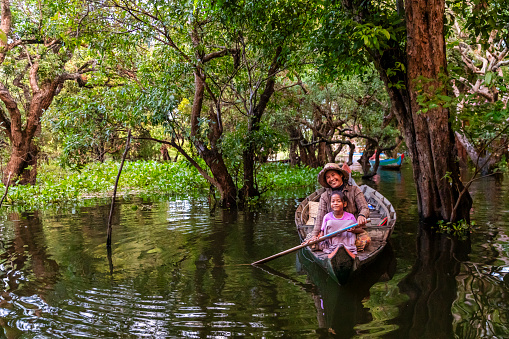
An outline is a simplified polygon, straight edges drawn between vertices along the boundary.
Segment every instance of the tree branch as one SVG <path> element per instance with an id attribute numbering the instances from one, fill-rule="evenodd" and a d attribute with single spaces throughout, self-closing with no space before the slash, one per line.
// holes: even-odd
<path id="1" fill-rule="evenodd" d="M 172 139 L 172 141 L 168 141 L 154 138 L 150 137 L 138 137 L 133 139 L 142 140 L 149 140 L 159 142 L 165 144 L 167 144 L 173 147 L 187 159 L 199 172 L 207 181 L 216 187 L 220 187 L 218 182 L 205 171 L 186 151 Z"/>

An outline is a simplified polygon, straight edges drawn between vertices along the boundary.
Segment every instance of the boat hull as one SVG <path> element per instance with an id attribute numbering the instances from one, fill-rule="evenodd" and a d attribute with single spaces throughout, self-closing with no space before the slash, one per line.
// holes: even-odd
<path id="1" fill-rule="evenodd" d="M 394 158 L 388 159 L 379 160 L 379 167 L 383 169 L 395 170 L 399 170 L 400 169 L 403 162 L 404 156 L 404 154 L 401 154 L 398 158 Z M 369 160 L 371 165 L 373 166 L 375 164 L 375 160 Z"/>

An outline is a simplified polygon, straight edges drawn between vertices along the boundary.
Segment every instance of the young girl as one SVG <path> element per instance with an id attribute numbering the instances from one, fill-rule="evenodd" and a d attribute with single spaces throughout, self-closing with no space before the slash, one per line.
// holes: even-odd
<path id="1" fill-rule="evenodd" d="M 331 206 L 332 212 L 327 213 L 324 217 L 321 229 L 321 235 L 326 235 L 338 230 L 345 228 L 357 222 L 354 215 L 344 210 L 347 204 L 345 196 L 343 192 L 334 190 L 331 195 Z M 363 229 L 359 227 L 354 227 L 333 237 L 321 242 L 319 247 L 326 253 L 330 253 L 336 249 L 341 243 L 354 257 L 357 253 L 356 242 L 356 234 L 363 232 Z"/>

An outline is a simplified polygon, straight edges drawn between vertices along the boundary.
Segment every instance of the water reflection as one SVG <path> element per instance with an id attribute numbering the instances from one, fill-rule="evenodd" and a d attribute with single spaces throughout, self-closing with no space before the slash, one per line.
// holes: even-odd
<path id="1" fill-rule="evenodd" d="M 400 307 L 400 315 L 397 322 L 399 326 L 397 333 L 402 336 L 410 338 L 424 337 L 435 338 L 452 338 L 452 320 L 451 306 L 456 296 L 456 277 L 459 273 L 461 261 L 466 260 L 470 249 L 470 241 L 458 241 L 430 231 L 421 227 L 417 239 L 417 259 L 410 272 L 399 284 L 401 292 L 409 295 L 409 300 Z"/>
<path id="2" fill-rule="evenodd" d="M 37 213 L 10 213 L 6 221 L 11 223 L 12 227 L 1 227 L 0 242 L 0 274 L 3 284 L 3 289 L 0 296 L 0 325 L 4 328 L 5 334 L 9 337 L 19 336 L 23 330 L 37 330 L 39 325 L 33 323 L 42 313 L 51 310 L 46 301 L 47 297 L 47 291 L 53 288 L 59 276 L 59 265 L 48 255 L 46 245 L 44 241 L 44 233 L 41 221 Z"/>
<path id="3" fill-rule="evenodd" d="M 309 280 L 315 288 L 310 290 L 312 295 L 317 314 L 318 326 L 317 333 L 322 337 L 331 336 L 345 338 L 350 338 L 356 335 L 368 334 L 373 335 L 378 331 L 367 325 L 377 317 L 376 311 L 365 306 L 370 297 L 370 289 L 376 283 L 384 283 L 390 281 L 394 275 L 396 268 L 396 258 L 390 242 L 377 259 L 345 286 L 340 286 L 320 267 L 316 265 L 308 252 L 304 251 L 299 252 L 297 263 L 303 269 L 303 273 L 307 274 Z"/>
<path id="4" fill-rule="evenodd" d="M 456 299 L 452 306 L 452 311 L 454 316 L 453 329 L 456 336 L 463 338 L 483 338 L 506 337 L 509 332 L 509 297 L 507 293 L 509 289 L 508 279 L 509 267 L 492 267 L 488 270 L 473 263 L 464 263 L 461 267 L 461 271 L 457 278 L 458 286 L 458 291 Z"/>
<path id="5" fill-rule="evenodd" d="M 507 183 L 484 180 L 475 183 L 471 192 L 476 202 L 472 217 L 478 224 L 471 236 L 471 246 L 419 230 L 414 186 L 410 169 L 404 167 L 400 172 L 380 172 L 379 182 L 367 182 L 382 192 L 396 207 L 398 219 L 391 241 L 392 245 L 366 273 L 350 285 L 339 287 L 316 265 L 307 265 L 305 259 L 289 255 L 271 261 L 263 271 L 248 264 L 299 244 L 294 222 L 295 207 L 314 187 L 275 193 L 245 211 L 212 209 L 206 198 L 161 197 L 130 198 L 119 202 L 114 214 L 112 251 L 108 253 L 105 244 L 110 200 L 98 200 L 96 204 L 78 208 L 74 211 L 3 215 L 0 224 L 0 273 L 4 286 L 0 299 L 0 337 L 42 337 L 46 338 L 91 337 L 172 337 L 221 338 L 233 336 L 276 337 L 382 337 L 386 338 L 439 337 L 509 337 L 508 321 L 509 223 L 509 199 Z"/>

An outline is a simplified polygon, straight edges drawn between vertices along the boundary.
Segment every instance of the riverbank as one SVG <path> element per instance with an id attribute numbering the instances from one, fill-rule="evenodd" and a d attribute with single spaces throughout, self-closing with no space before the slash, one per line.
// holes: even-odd
<path id="1" fill-rule="evenodd" d="M 9 205 L 18 210 L 30 210 L 41 209 L 57 205 L 76 204 L 85 199 L 107 197 L 112 196 L 119 165 L 119 162 L 89 163 L 78 171 L 69 170 L 52 163 L 40 165 L 38 169 L 37 185 L 17 186 L 11 186 L 3 205 Z M 146 161 L 127 161 L 124 166 L 117 190 L 117 196 L 148 194 L 175 194 L 196 195 L 208 194 L 210 186 L 197 170 L 186 161 L 170 162 Z M 307 167 L 293 167 L 285 163 L 268 163 L 260 166 L 257 172 L 257 178 L 260 188 L 271 191 L 315 184 L 315 179 L 320 169 L 314 169 Z M 241 173 L 238 173 L 237 182 L 242 181 Z M 0 192 L 4 191 L 6 187 L 0 183 Z"/>

